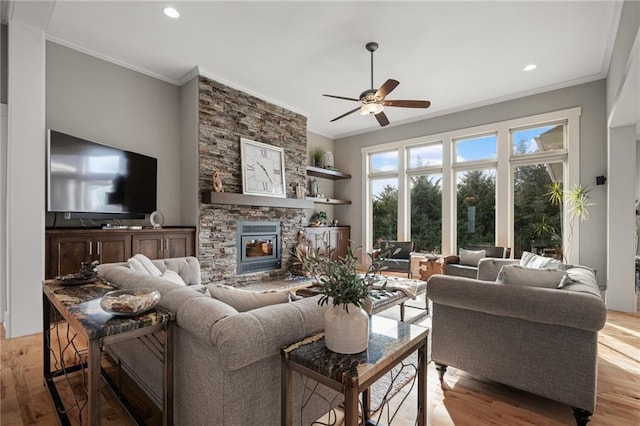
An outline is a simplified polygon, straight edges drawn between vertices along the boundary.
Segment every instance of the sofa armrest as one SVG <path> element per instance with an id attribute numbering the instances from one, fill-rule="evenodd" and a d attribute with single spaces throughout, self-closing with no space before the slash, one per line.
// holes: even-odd
<path id="1" fill-rule="evenodd" d="M 443 265 L 450 264 L 456 264 L 460 263 L 460 257 L 457 255 L 450 255 L 442 258 L 442 261 Z"/>
<path id="2" fill-rule="evenodd" d="M 605 304 L 599 297 L 591 294 L 569 291 L 561 289 L 551 289 L 483 281 L 474 279 L 441 275 L 434 275 L 428 280 L 427 295 L 434 305 L 442 305 L 494 315 L 521 319 L 540 323 L 553 324 L 591 331 L 598 331 L 604 327 L 607 312 Z M 437 307 L 434 307 L 434 315 L 437 315 Z"/>
<path id="3" fill-rule="evenodd" d="M 485 281 L 495 281 L 500 270 L 503 266 L 508 265 L 519 264 L 519 260 L 513 259 L 507 259 L 493 258 L 487 257 L 479 260 L 478 265 L 478 270 L 477 279 Z"/>
<path id="4" fill-rule="evenodd" d="M 209 336 L 205 339 L 218 350 L 221 367 L 228 371 L 238 369 L 260 360 L 280 353 L 282 348 L 324 330 L 324 317 L 327 307 L 321 307 L 317 304 L 320 296 L 316 296 L 292 302 L 267 306 L 249 311 L 226 316 L 215 321 L 200 317 L 200 323 L 207 321 L 207 325 L 211 324 Z"/>

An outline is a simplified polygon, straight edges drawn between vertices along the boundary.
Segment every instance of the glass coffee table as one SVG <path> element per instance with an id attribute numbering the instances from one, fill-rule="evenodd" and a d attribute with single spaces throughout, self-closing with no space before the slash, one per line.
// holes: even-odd
<path id="1" fill-rule="evenodd" d="M 422 327 L 373 315 L 370 319 L 369 349 L 361 353 L 349 355 L 335 353 L 327 349 L 322 334 L 316 335 L 283 349 L 282 355 L 282 396 L 281 425 L 291 426 L 293 421 L 292 407 L 293 395 L 293 373 L 297 372 L 314 380 L 344 395 L 345 426 L 355 426 L 359 424 L 358 399 L 362 393 L 363 412 L 363 424 L 369 424 L 369 389 L 371 385 L 414 352 L 418 350 L 418 360 L 417 377 L 418 383 L 417 422 L 418 426 L 426 426 L 427 388 L 427 361 L 429 329 Z"/>

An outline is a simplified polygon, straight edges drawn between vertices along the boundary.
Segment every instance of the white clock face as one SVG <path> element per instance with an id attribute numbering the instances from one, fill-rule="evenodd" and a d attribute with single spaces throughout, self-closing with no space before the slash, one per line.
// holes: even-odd
<path id="1" fill-rule="evenodd" d="M 253 142 L 245 142 L 243 146 L 243 150 L 245 190 L 250 192 L 268 195 L 284 196 L 283 172 L 282 153 L 277 148 L 266 146 Z"/>

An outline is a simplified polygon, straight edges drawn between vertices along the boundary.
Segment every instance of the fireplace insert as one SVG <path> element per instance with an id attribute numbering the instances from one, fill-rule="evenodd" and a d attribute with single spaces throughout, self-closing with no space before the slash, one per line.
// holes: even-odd
<path id="1" fill-rule="evenodd" d="M 263 221 L 237 221 L 237 273 L 241 274 L 269 270 L 281 269 L 281 231 L 279 222 Z"/>

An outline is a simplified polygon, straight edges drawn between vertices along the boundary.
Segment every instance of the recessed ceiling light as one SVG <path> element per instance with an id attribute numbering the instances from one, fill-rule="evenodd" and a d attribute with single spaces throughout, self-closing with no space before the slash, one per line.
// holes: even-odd
<path id="1" fill-rule="evenodd" d="M 524 71 L 531 71 L 537 68 L 537 65 L 535 64 L 529 64 L 524 67 Z"/>
<path id="2" fill-rule="evenodd" d="M 169 17 L 174 19 L 179 17 L 180 16 L 179 12 L 175 9 L 171 7 L 165 7 L 163 10 L 164 14 Z"/>

